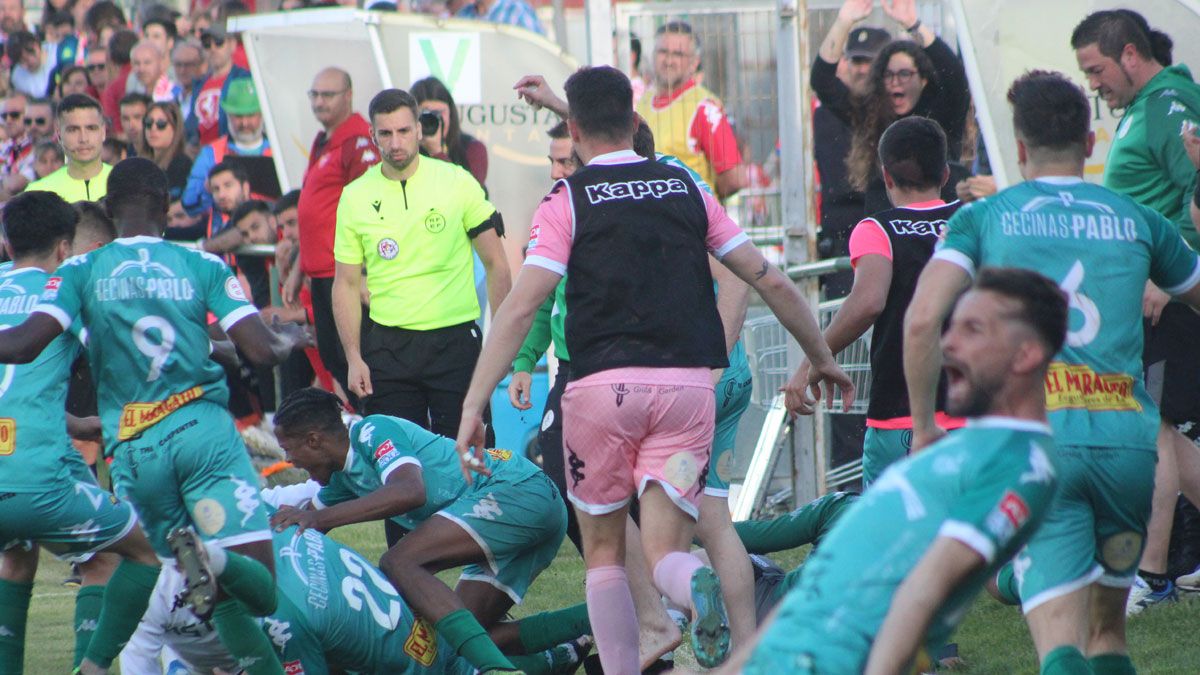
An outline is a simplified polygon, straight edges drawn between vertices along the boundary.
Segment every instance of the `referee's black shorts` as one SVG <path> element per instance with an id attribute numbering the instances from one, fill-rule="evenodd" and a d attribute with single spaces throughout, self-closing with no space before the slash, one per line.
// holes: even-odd
<path id="1" fill-rule="evenodd" d="M 1145 321 L 1145 340 L 1143 360 L 1145 366 L 1146 386 L 1150 395 L 1159 405 L 1162 418 L 1174 425 L 1200 421 L 1200 350 L 1196 350 L 1197 338 L 1200 334 L 1200 316 L 1189 307 L 1179 302 L 1170 302 L 1164 309 L 1156 326 L 1150 326 L 1149 321 Z"/>
<path id="2" fill-rule="evenodd" d="M 373 393 L 363 401 L 364 414 L 386 414 L 410 420 L 438 434 L 452 439 L 456 437 L 461 418 L 462 406 L 481 347 L 481 331 L 473 321 L 443 328 L 421 331 L 386 326 L 370 322 L 362 339 L 362 356 L 369 368 Z M 489 433 L 489 444 L 495 437 Z"/>

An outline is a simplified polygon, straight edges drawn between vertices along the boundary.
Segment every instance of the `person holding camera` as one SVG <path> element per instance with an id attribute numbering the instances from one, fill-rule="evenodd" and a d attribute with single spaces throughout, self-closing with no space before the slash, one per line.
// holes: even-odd
<path id="1" fill-rule="evenodd" d="M 485 190 L 488 167 L 488 154 L 484 143 L 461 131 L 458 109 L 449 90 L 438 78 L 430 76 L 415 82 L 409 92 L 418 100 L 420 122 L 423 136 L 421 144 L 422 154 L 456 164 L 468 170 Z"/>

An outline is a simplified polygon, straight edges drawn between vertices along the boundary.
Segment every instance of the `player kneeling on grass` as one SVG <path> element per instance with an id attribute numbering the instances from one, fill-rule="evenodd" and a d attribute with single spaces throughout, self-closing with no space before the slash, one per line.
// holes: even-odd
<path id="1" fill-rule="evenodd" d="M 1055 446 L 1046 419 L 1043 383 L 1048 364 L 1064 343 L 1067 324 L 1067 299 L 1052 281 L 1027 270 L 983 268 L 970 291 L 961 299 L 941 340 L 948 383 L 948 413 L 970 418 L 965 428 L 887 470 L 843 517 L 806 563 L 797 587 L 788 594 L 753 649 L 732 659 L 728 672 L 763 673 L 902 673 L 914 665 L 928 667 L 926 655 L 939 651 L 987 579 L 1029 539 L 1048 511 L 1057 486 Z"/>
<path id="2" fill-rule="evenodd" d="M 534 578 L 553 561 L 565 535 L 565 508 L 554 484 L 531 461 L 505 450 L 489 450 L 484 461 L 491 476 L 468 485 L 461 471 L 453 440 L 440 437 L 406 420 L 382 415 L 371 415 L 345 429 L 339 398 L 327 392 L 310 388 L 293 393 L 281 405 L 274 418 L 276 437 L 292 461 L 325 487 L 317 494 L 312 511 L 284 507 L 271 518 L 277 530 L 294 524 L 324 531 L 340 526 L 389 518 L 411 531 L 382 557 L 380 567 L 416 613 L 429 620 L 438 633 L 460 654 L 483 672 L 513 670 L 515 665 L 501 653 L 482 627 L 497 624 L 514 603 L 519 603 Z M 455 592 L 433 575 L 438 571 L 466 565 Z M 586 609 L 581 606 L 556 619 L 561 624 L 586 622 Z"/>

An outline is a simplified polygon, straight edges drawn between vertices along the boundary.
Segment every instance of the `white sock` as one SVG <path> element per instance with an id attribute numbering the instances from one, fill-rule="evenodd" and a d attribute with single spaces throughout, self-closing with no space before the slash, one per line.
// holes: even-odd
<path id="1" fill-rule="evenodd" d="M 226 551 L 221 547 L 210 542 L 204 542 L 205 547 L 209 561 L 210 570 L 214 576 L 219 576 L 224 572 L 228 558 Z"/>

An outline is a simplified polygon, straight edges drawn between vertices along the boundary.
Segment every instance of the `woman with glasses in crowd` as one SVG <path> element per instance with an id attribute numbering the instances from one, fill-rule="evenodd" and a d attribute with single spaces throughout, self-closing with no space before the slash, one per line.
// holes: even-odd
<path id="1" fill-rule="evenodd" d="M 912 115 L 928 117 L 939 122 L 947 136 L 949 158 L 957 159 L 960 155 L 970 97 L 964 66 L 952 49 L 918 18 L 915 0 L 896 0 L 882 5 L 885 13 L 902 27 L 911 39 L 894 41 L 880 51 L 871 68 L 868 85 L 863 93 L 855 93 L 836 75 L 837 63 L 843 48 L 831 49 L 831 45 L 840 41 L 844 48 L 845 36 L 853 26 L 869 17 L 873 9 L 872 0 L 846 0 L 839 12 L 837 24 L 827 37 L 812 71 L 811 84 L 821 103 L 850 127 L 852 136 L 850 153 L 846 161 L 851 187 L 865 192 L 865 215 L 891 208 L 877 158 L 879 140 L 886 129 L 898 119 Z M 951 178 L 943 192 L 943 200 L 956 200 L 954 185 L 966 172 L 959 166 L 953 166 Z"/>
<path id="2" fill-rule="evenodd" d="M 193 160 L 185 153 L 185 135 L 180 110 L 174 102 L 156 102 L 150 106 L 144 118 L 143 141 L 148 153 L 148 157 L 166 173 L 172 199 L 179 198 L 186 184 Z"/>

